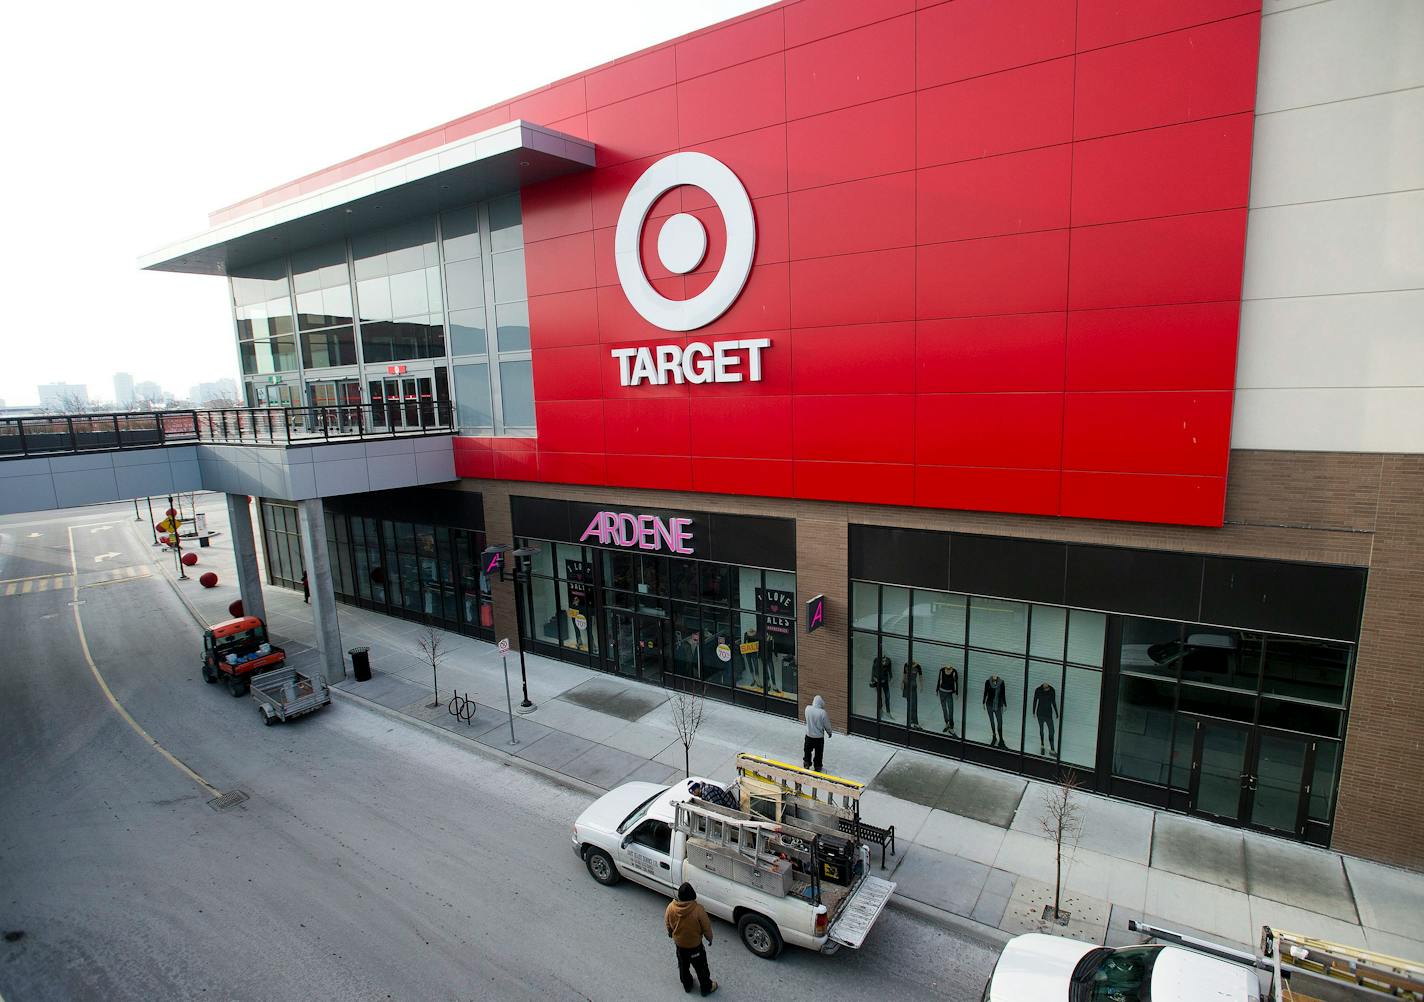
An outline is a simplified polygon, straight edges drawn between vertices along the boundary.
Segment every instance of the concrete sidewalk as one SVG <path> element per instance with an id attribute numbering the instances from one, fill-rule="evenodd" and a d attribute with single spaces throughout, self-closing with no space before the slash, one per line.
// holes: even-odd
<path id="1" fill-rule="evenodd" d="M 1008 933 L 1047 931 L 1115 945 L 1141 940 L 1126 930 L 1129 918 L 1140 918 L 1252 950 L 1264 924 L 1415 960 L 1424 958 L 1424 875 L 1086 793 L 1076 795 L 1083 823 L 1080 837 L 1063 855 L 1065 908 L 1071 912 L 1069 926 L 1048 928 L 1040 916 L 1052 897 L 1056 854 L 1039 826 L 1052 785 L 839 733 L 827 745 L 826 770 L 868 783 L 861 810 L 868 822 L 896 827 L 897 851 L 886 863 L 900 895 Z M 500 659 L 493 645 L 442 631 L 450 653 L 440 668 L 440 703 L 433 709 L 431 674 L 415 643 L 422 625 L 343 605 L 338 607 L 343 647 L 369 646 L 375 674 L 370 682 L 342 681 L 337 690 L 401 718 L 433 726 L 457 740 L 473 742 L 603 790 L 631 780 L 663 782 L 682 774 L 683 760 L 664 689 L 526 654 L 533 712 L 513 717 L 518 744 L 511 744 Z M 731 780 L 735 753 L 749 751 L 788 761 L 800 761 L 801 723 L 708 700 L 704 722 L 691 751 L 691 771 L 712 779 Z M 316 662 L 311 611 L 299 593 L 273 587 L 265 590 L 271 630 L 287 647 L 293 663 Z M 202 567 L 219 572 L 220 587 L 205 591 L 193 580 L 175 584 L 200 616 L 223 619 L 236 592 L 228 539 L 221 535 L 201 555 Z M 477 711 L 469 725 L 450 714 L 444 705 L 455 689 L 476 699 Z M 517 652 L 509 658 L 514 704 L 520 700 Z M 226 512 L 214 501 L 210 523 L 224 529 Z M 171 558 L 159 564 L 173 577 Z"/>

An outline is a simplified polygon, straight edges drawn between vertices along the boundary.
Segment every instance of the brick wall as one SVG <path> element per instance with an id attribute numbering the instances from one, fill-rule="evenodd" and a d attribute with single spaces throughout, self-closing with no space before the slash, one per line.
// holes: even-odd
<path id="1" fill-rule="evenodd" d="M 1424 684 L 1424 655 L 1420 644 L 1424 633 L 1424 456 L 1386 456 L 1381 458 L 1377 514 L 1345 753 L 1342 764 L 1334 842 L 1335 848 L 1369 858 L 1424 869 Z"/>
<path id="2" fill-rule="evenodd" d="M 1225 525 L 1214 529 L 633 489 L 482 480 L 462 480 L 461 489 L 482 491 L 490 541 L 512 542 L 509 496 L 522 495 L 795 518 L 797 525 L 797 583 L 800 603 L 821 592 L 828 598 L 827 626 L 816 633 L 797 637 L 802 698 L 821 693 L 838 728 L 847 723 L 847 527 L 851 522 L 1371 567 L 1344 755 L 1334 846 L 1373 859 L 1424 869 L 1424 842 L 1418 819 L 1424 816 L 1424 675 L 1419 637 L 1424 637 L 1424 457 L 1237 451 L 1232 453 Z M 495 620 L 497 633 L 517 642 L 512 585 L 495 583 Z"/>

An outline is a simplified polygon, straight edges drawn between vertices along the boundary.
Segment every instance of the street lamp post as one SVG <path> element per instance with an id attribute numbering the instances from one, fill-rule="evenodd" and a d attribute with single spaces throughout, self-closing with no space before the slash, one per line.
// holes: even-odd
<path id="1" fill-rule="evenodd" d="M 519 708 L 523 714 L 536 710 L 536 704 L 531 701 L 528 694 L 527 671 L 523 642 L 526 632 L 520 590 L 529 580 L 531 558 L 540 551 L 538 547 L 524 547 L 513 549 L 507 544 L 491 544 L 482 551 L 482 565 L 486 576 L 497 568 L 502 581 L 506 579 L 506 554 L 514 560 L 511 576 L 516 588 L 515 601 L 516 621 L 520 642 L 519 651 L 522 691 L 522 699 Z"/>
<path id="2" fill-rule="evenodd" d="M 525 547 L 511 551 L 515 561 L 513 574 L 516 587 L 516 598 L 515 602 L 517 623 L 521 642 L 519 650 L 523 697 L 520 707 L 522 712 L 529 713 L 537 707 L 529 698 L 523 639 L 526 635 L 523 617 L 523 605 L 520 590 L 529 580 L 531 558 L 540 551 L 538 547 Z"/>

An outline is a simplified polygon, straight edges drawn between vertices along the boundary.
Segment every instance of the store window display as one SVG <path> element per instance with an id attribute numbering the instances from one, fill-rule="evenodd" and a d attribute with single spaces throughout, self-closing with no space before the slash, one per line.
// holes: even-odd
<path id="1" fill-rule="evenodd" d="M 1106 616 L 1096 612 L 857 581 L 852 582 L 852 718 L 874 723 L 873 734 L 883 740 L 908 742 L 913 731 L 1091 769 L 1095 768 Z"/>
<path id="2" fill-rule="evenodd" d="M 795 574 L 789 572 L 521 537 L 518 544 L 540 547 L 525 594 L 531 613 L 526 622 L 532 641 L 567 659 L 641 680 L 668 685 L 700 684 L 706 695 L 795 715 L 797 696 Z"/>

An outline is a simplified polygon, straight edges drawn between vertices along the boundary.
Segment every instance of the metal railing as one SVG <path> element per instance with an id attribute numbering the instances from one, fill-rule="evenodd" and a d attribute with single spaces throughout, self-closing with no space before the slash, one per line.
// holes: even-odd
<path id="1" fill-rule="evenodd" d="M 449 433 L 454 430 L 452 407 L 447 401 L 412 400 L 319 407 L 244 408 L 14 417 L 0 418 L 0 458 L 96 452 L 203 443 L 284 445 Z"/>

